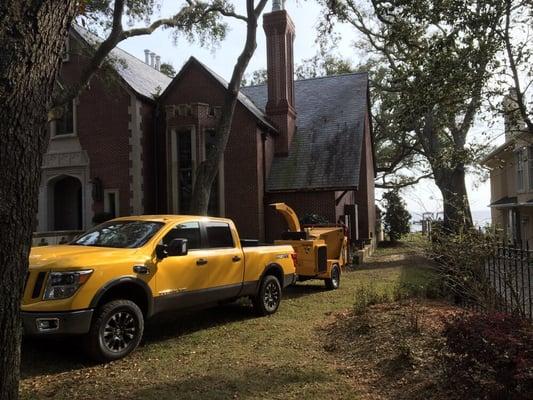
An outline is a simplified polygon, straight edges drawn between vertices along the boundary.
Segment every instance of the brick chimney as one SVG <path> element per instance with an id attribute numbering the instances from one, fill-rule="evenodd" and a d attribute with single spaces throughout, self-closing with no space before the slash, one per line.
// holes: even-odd
<path id="1" fill-rule="evenodd" d="M 296 112 L 294 98 L 294 75 L 293 44 L 295 36 L 295 27 L 284 6 L 284 1 L 273 1 L 273 11 L 263 16 L 263 27 L 266 33 L 267 53 L 268 100 L 266 107 L 266 113 L 275 124 L 279 131 L 279 136 L 275 142 L 275 155 L 288 155 L 290 146 L 295 130 Z"/>

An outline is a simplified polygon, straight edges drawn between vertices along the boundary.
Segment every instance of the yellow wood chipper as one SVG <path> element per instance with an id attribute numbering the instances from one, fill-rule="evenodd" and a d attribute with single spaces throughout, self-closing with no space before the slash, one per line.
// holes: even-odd
<path id="1" fill-rule="evenodd" d="M 288 231 L 283 232 L 281 240 L 275 240 L 275 244 L 282 245 L 292 245 L 297 255 L 296 272 L 300 281 L 311 279 L 323 279 L 327 288 L 333 290 L 339 288 L 341 273 L 348 261 L 348 241 L 342 226 L 313 226 L 307 227 L 302 230 L 298 217 L 292 208 L 284 203 L 270 203 L 284 218 L 288 226 Z"/>

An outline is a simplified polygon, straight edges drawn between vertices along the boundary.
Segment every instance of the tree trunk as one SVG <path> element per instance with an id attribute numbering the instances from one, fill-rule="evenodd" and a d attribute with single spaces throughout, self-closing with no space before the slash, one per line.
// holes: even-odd
<path id="1" fill-rule="evenodd" d="M 0 167 L 0 336 L 0 400 L 12 400 L 18 398 L 18 387 L 20 364 L 21 323 L 19 313 L 36 213 L 42 153 L 46 150 L 47 136 L 44 130 L 49 103 L 56 76 L 59 70 L 62 50 L 67 33 L 67 29 L 75 13 L 76 0 L 21 1 L 17 0 L 3 0 L 0 4 L 0 48 L 2 52 L 0 59 Z"/>
<path id="2" fill-rule="evenodd" d="M 247 0 L 247 34 L 245 44 L 242 52 L 239 56 L 233 70 L 232 76 L 227 88 L 221 117 L 217 125 L 215 142 L 212 154 L 208 154 L 206 160 L 201 162 L 198 167 L 196 172 L 196 176 L 193 189 L 190 213 L 198 215 L 207 215 L 208 208 L 212 185 L 216 177 L 220 163 L 223 159 L 225 150 L 229 139 L 235 110 L 238 99 L 238 95 L 244 73 L 256 49 L 257 20 L 264 8 L 267 0 L 261 0 L 254 9 L 254 0 Z"/>
<path id="3" fill-rule="evenodd" d="M 471 228 L 473 224 L 472 218 L 465 181 L 465 169 L 463 165 L 459 165 L 452 169 L 448 168 L 433 167 L 436 184 L 440 190 L 443 198 L 444 228 L 450 232 L 457 232 L 463 228 Z"/>

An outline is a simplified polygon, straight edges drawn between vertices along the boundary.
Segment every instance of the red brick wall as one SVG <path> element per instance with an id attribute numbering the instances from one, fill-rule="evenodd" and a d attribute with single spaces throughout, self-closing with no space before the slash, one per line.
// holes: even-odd
<path id="1" fill-rule="evenodd" d="M 356 202 L 358 206 L 359 228 L 359 239 L 370 239 L 375 237 L 375 226 L 376 222 L 375 203 L 375 195 L 374 178 L 375 178 L 373 161 L 372 144 L 370 136 L 369 117 L 367 112 L 365 124 L 365 131 L 363 141 L 363 151 L 361 157 L 361 167 L 359 188 L 356 192 Z"/>
<path id="2" fill-rule="evenodd" d="M 129 141 L 128 124 L 129 120 L 128 107 L 130 103 L 130 96 L 118 79 L 113 73 L 108 73 L 105 80 L 100 78 L 103 72 L 93 78 L 88 88 L 82 92 L 78 98 L 77 113 L 77 131 L 80 143 L 83 149 L 87 151 L 89 157 L 91 179 L 97 177 L 101 179 L 104 189 L 119 189 L 120 207 L 120 213 L 127 216 L 130 212 L 129 201 Z M 80 51 L 76 49 L 78 45 L 75 41 L 71 40 L 70 60 L 63 64 L 60 75 L 61 82 L 72 82 L 80 76 L 81 71 L 86 62 L 85 58 L 79 55 Z M 93 209 L 95 213 L 101 212 L 105 209 L 103 201 L 93 202 Z"/>
<path id="3" fill-rule="evenodd" d="M 319 192 L 301 192 L 279 193 L 268 193 L 265 199 L 266 240 L 270 242 L 281 237 L 281 233 L 287 230 L 287 226 L 282 216 L 269 205 L 270 203 L 283 202 L 292 207 L 300 219 L 306 214 L 316 214 L 326 217 L 330 223 L 336 223 L 335 206 L 335 191 L 321 191 Z"/>
<path id="4" fill-rule="evenodd" d="M 142 154 L 143 176 L 143 200 L 144 210 L 146 214 L 152 214 L 156 213 L 156 171 L 155 167 L 156 157 L 154 153 L 155 149 L 154 124 L 154 120 L 155 106 L 147 102 L 143 102 L 141 111 L 142 117 L 141 127 L 142 131 L 142 141 L 143 145 Z"/>
<path id="5" fill-rule="evenodd" d="M 236 108 L 231 132 L 224 159 L 225 216 L 234 220 L 240 233 L 244 237 L 258 238 L 262 235 L 262 180 L 262 148 L 261 135 L 255 117 L 244 107 L 239 102 Z M 224 99 L 224 90 L 219 83 L 199 66 L 193 62 L 183 73 L 181 77 L 162 98 L 161 109 L 164 110 L 166 105 L 205 103 L 211 106 L 222 106 Z M 162 172 L 161 187 L 161 196 L 160 209 L 165 213 L 168 208 L 164 200 L 167 196 L 166 150 L 161 150 L 159 167 Z M 165 143 L 167 125 L 163 122 L 159 133 L 159 143 Z M 199 125 L 198 133 L 203 129 L 202 121 L 207 120 L 200 118 L 195 121 L 191 119 L 190 124 Z M 160 120 L 164 121 L 164 115 Z"/>

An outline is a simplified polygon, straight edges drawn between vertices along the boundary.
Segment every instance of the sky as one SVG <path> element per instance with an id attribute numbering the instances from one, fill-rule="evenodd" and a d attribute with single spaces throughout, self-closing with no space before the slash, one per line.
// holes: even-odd
<path id="1" fill-rule="evenodd" d="M 191 44 L 182 38 L 174 40 L 169 30 L 158 30 L 151 35 L 131 38 L 122 43 L 118 46 L 144 61 L 144 49 L 149 49 L 162 57 L 162 62 L 169 62 L 178 70 L 193 55 L 229 81 L 236 60 L 242 49 L 246 32 L 245 22 L 228 19 L 230 30 L 225 40 L 215 48 L 203 48 L 196 44 Z M 319 6 L 312 1 L 287 0 L 286 8 L 296 27 L 296 34 L 294 49 L 295 64 L 314 56 L 319 48 L 315 43 L 317 33 L 317 23 L 321 11 Z M 441 203 L 439 190 L 431 180 L 424 180 L 416 186 L 403 190 L 402 195 L 415 219 L 424 211 L 440 211 Z M 485 219 L 489 212 L 488 205 L 490 201 L 490 187 L 488 181 L 481 183 L 476 176 L 471 175 L 466 178 L 471 208 L 478 215 L 483 214 Z M 357 64 L 358 55 L 353 45 L 357 37 L 355 31 L 348 26 L 338 26 L 337 30 L 341 39 L 337 46 L 337 53 Z M 266 68 L 266 52 L 265 37 L 260 23 L 258 28 L 257 49 L 247 69 L 247 73 Z M 178 9 L 176 0 L 163 0 L 161 9 L 155 18 L 172 15 Z M 244 13 L 244 0 L 235 1 L 238 12 Z M 481 125 L 472 131 L 474 138 L 484 129 Z M 271 11 L 271 0 L 264 10 Z M 498 144 L 502 140 L 501 135 L 494 144 Z M 381 196 L 378 190 L 377 197 Z"/>

